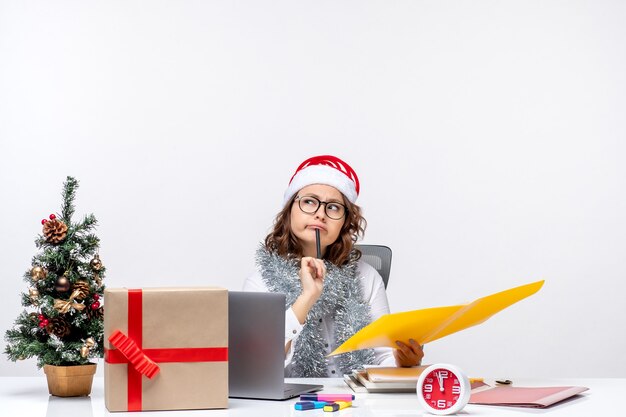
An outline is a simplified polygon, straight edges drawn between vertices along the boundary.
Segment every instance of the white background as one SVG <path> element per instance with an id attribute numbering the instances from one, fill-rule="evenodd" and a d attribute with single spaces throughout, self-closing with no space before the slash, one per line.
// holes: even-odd
<path id="1" fill-rule="evenodd" d="M 362 180 L 361 204 L 369 224 L 364 242 L 390 245 L 394 252 L 388 295 L 393 312 L 468 302 L 481 296 L 544 278 L 544 289 L 479 326 L 426 345 L 426 362 L 444 361 L 456 364 L 473 376 L 532 377 L 624 377 L 626 341 L 626 220 L 626 143 L 626 3 L 621 1 L 276 1 L 1 1 L 0 12 L 0 276 L 3 300 L 0 304 L 0 331 L 4 334 L 21 310 L 19 293 L 28 287 L 21 279 L 36 251 L 34 239 L 41 230 L 40 219 L 60 210 L 60 190 L 66 175 L 74 175 L 82 182 L 76 200 L 78 216 L 92 212 L 98 217 L 102 259 L 108 269 L 106 284 L 111 287 L 220 285 L 237 291 L 254 268 L 253 255 L 280 208 L 283 192 L 296 166 L 309 155 L 335 153 L 353 166 Z M 33 361 L 10 363 L 1 355 L 0 375 L 39 375 Z"/>

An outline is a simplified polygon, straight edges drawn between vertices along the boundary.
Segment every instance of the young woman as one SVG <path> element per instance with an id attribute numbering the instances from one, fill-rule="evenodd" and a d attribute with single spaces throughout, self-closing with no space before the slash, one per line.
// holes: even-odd
<path id="1" fill-rule="evenodd" d="M 423 348 L 412 339 L 408 345 L 397 341 L 398 349 L 381 348 L 356 351 L 326 358 L 328 354 L 363 327 L 389 311 L 388 303 L 382 279 L 375 269 L 360 259 L 360 252 L 354 248 L 354 243 L 363 235 L 366 225 L 360 209 L 355 203 L 360 187 L 357 175 L 349 165 L 337 157 L 325 155 L 309 158 L 297 168 L 284 195 L 284 209 L 277 215 L 273 229 L 257 252 L 257 272 L 244 283 L 244 291 L 278 292 L 286 294 L 285 377 L 339 377 L 365 364 L 379 364 L 403 366 L 419 365 L 423 356 Z M 317 258 L 316 232 L 320 237 L 321 259 Z"/>

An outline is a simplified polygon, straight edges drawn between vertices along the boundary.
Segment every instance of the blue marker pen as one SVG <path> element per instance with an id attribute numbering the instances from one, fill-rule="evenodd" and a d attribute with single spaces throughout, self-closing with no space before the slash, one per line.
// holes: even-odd
<path id="1" fill-rule="evenodd" d="M 298 410 L 307 410 L 323 408 L 328 403 L 325 401 L 300 401 L 295 404 L 295 409 Z"/>

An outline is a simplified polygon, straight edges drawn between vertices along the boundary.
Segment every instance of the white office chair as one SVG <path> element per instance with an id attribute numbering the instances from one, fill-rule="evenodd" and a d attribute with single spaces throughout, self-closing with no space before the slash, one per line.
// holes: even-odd
<path id="1" fill-rule="evenodd" d="M 376 269 L 381 276 L 382 277 L 385 288 L 387 288 L 390 273 L 392 253 L 391 249 L 389 247 L 381 245 L 366 245 L 360 244 L 354 246 L 362 252 L 362 259 L 367 263 Z"/>

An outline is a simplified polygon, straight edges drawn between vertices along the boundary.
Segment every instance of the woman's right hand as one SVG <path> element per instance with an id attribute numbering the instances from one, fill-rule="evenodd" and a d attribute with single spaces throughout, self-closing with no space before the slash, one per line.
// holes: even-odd
<path id="1" fill-rule="evenodd" d="M 299 271 L 299 276 L 302 286 L 302 295 L 308 298 L 310 298 L 313 304 L 319 299 L 323 290 L 324 279 L 326 274 L 326 268 L 323 260 L 311 257 L 303 257 L 301 260 L 301 267 Z"/>
<path id="2" fill-rule="evenodd" d="M 299 276 L 302 287 L 302 292 L 291 307 L 300 323 L 303 325 L 310 310 L 320 297 L 323 290 L 324 280 L 326 273 L 326 268 L 323 260 L 311 257 L 303 257 L 301 260 L 301 267 L 299 271 Z"/>

